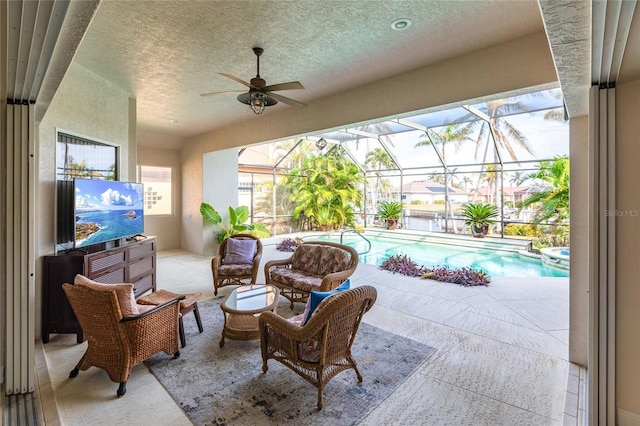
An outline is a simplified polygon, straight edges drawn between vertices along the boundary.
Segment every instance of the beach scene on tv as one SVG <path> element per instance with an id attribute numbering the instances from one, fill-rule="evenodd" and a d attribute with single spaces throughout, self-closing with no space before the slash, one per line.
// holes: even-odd
<path id="1" fill-rule="evenodd" d="M 74 183 L 75 197 L 75 248 L 81 247 L 143 233 L 144 229 L 143 204 L 143 185 L 139 183 L 112 181 L 76 179 Z"/>

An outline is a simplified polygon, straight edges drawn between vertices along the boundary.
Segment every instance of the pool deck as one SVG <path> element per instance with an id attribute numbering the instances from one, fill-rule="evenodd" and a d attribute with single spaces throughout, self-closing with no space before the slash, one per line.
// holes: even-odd
<path id="1" fill-rule="evenodd" d="M 582 392 L 585 371 L 568 361 L 569 278 L 495 277 L 488 287 L 466 287 L 392 274 L 372 265 L 360 264 L 352 277 L 352 285 L 373 285 L 378 291 L 377 302 L 362 320 L 367 323 L 436 348 L 436 353 L 407 378 L 405 382 L 362 420 L 361 425 L 579 425 L 585 414 Z M 115 386 L 100 369 L 90 369 L 73 380 L 68 380 L 68 374 L 82 354 L 84 345 L 76 345 L 74 335 L 54 335 L 47 345 L 38 344 L 38 379 L 44 402 L 52 401 L 45 411 L 52 424 L 80 425 L 99 418 L 101 424 L 132 423 L 190 425 L 188 419 L 150 372 L 141 364 L 134 369 L 126 398 L 114 398 Z M 213 296 L 209 256 L 200 256 L 181 250 L 171 250 L 157 253 L 158 288 L 181 293 L 201 291 L 206 299 Z M 284 236 L 263 239 L 262 268 L 267 260 L 287 258 L 291 253 L 277 251 L 275 246 Z M 219 330 L 206 330 L 203 334 L 188 335 L 186 340 L 218 338 Z M 224 297 L 232 287 L 222 288 L 217 297 Z M 141 406 L 154 409 L 139 410 Z M 259 281 L 264 279 L 261 271 Z"/>
<path id="2" fill-rule="evenodd" d="M 445 245 L 450 245 L 468 247 L 506 252 L 513 252 L 530 251 L 531 247 L 530 240 L 511 238 L 503 238 L 488 236 L 484 238 L 476 238 L 470 235 L 456 234 L 450 234 L 420 231 L 406 230 L 401 229 L 392 231 L 381 228 L 368 228 L 361 234 L 365 237 L 388 238 L 396 240 L 404 240 L 412 242 L 420 242 Z M 341 231 L 334 231 L 325 233 L 300 233 L 291 235 L 299 236 L 306 240 L 311 240 L 314 234 L 321 235 L 334 235 L 339 238 Z M 346 232 L 344 238 L 355 238 L 353 233 Z"/>

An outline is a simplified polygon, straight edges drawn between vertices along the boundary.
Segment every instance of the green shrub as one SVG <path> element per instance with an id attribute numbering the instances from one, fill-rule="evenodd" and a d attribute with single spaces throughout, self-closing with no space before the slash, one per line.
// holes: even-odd
<path id="1" fill-rule="evenodd" d="M 539 249 L 549 247 L 570 247 L 569 237 L 569 233 L 562 231 L 555 230 L 550 233 L 541 235 L 536 238 L 532 241 L 533 248 Z"/>
<path id="2" fill-rule="evenodd" d="M 425 203 L 421 200 L 412 200 L 410 204 L 415 205 L 423 204 Z"/>
<path id="3" fill-rule="evenodd" d="M 445 204 L 445 200 L 434 200 L 433 204 L 439 205 L 443 205 Z"/>
<path id="4" fill-rule="evenodd" d="M 514 236 L 535 237 L 540 236 L 542 231 L 539 226 L 528 224 L 512 224 L 505 225 L 504 231 L 505 235 Z"/>

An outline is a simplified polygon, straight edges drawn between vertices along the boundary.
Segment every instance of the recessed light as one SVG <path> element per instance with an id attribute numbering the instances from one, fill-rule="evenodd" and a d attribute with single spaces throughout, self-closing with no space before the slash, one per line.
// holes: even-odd
<path id="1" fill-rule="evenodd" d="M 169 121 L 172 123 L 178 123 L 178 120 L 172 119 Z"/>
<path id="2" fill-rule="evenodd" d="M 406 18 L 400 18 L 398 19 L 397 19 L 391 23 L 391 28 L 396 31 L 402 31 L 407 29 L 412 25 L 412 21 L 410 19 Z"/>

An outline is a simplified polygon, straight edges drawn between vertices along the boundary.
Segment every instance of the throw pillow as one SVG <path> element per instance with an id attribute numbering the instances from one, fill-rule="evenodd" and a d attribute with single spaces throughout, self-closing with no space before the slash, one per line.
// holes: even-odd
<path id="1" fill-rule="evenodd" d="M 257 241 L 252 239 L 248 239 L 228 238 L 226 244 L 226 252 L 222 262 L 224 264 L 251 264 L 253 260 L 256 251 Z"/>
<path id="2" fill-rule="evenodd" d="M 324 292 L 315 291 L 311 291 L 309 297 L 305 311 L 304 320 L 302 325 L 305 325 L 309 320 L 320 303 L 327 298 L 339 292 L 350 289 L 350 279 L 347 279 L 338 287 L 330 291 Z"/>
<path id="3" fill-rule="evenodd" d="M 110 284 L 100 283 L 92 280 L 80 274 L 76 274 L 73 284 L 87 287 L 97 291 L 115 291 L 120 309 L 123 317 L 129 317 L 138 315 L 140 313 L 134 296 L 133 290 L 134 286 L 128 283 Z"/>

